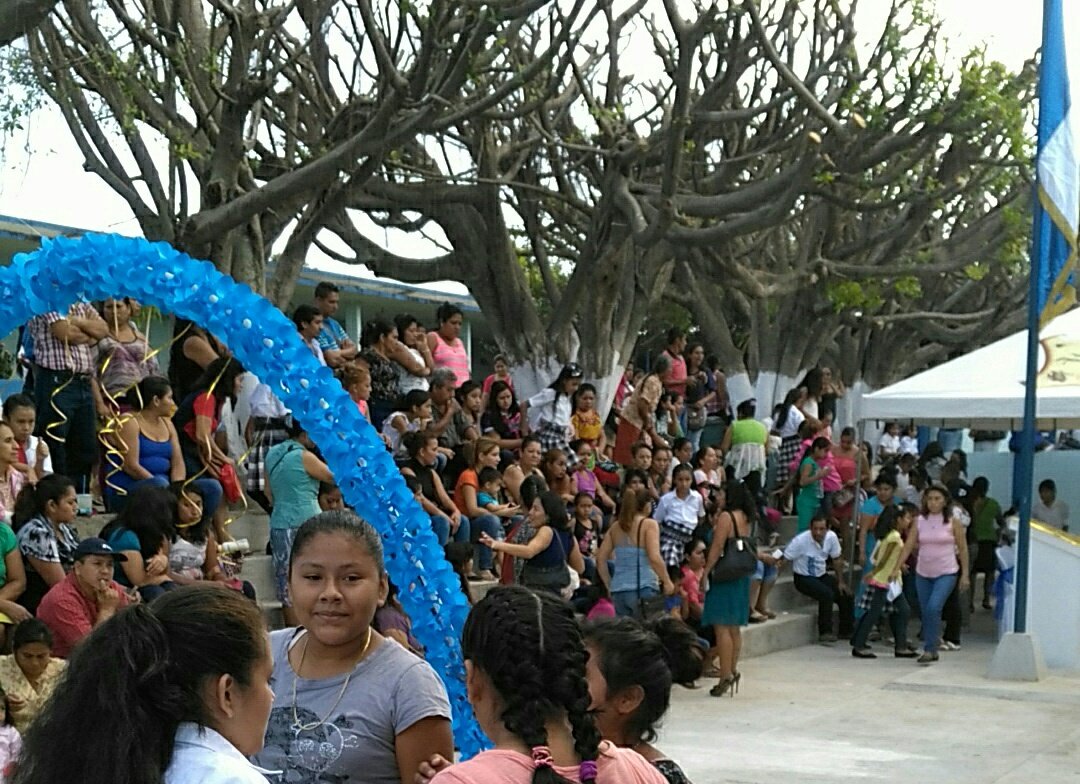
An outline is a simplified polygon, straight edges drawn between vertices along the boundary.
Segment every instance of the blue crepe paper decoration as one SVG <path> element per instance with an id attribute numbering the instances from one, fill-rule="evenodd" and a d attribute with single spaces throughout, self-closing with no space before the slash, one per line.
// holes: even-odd
<path id="1" fill-rule="evenodd" d="M 413 620 L 413 633 L 426 648 L 427 660 L 442 677 L 450 697 L 456 744 L 464 757 L 473 756 L 489 744 L 472 715 L 464 683 L 464 667 L 459 644 L 460 633 L 469 609 L 457 576 L 446 560 L 427 516 L 413 498 L 381 440 L 328 368 L 320 366 L 299 336 L 293 323 L 267 300 L 217 271 L 211 263 L 193 259 L 166 244 L 108 234 L 87 234 L 77 238 L 44 239 L 39 251 L 16 255 L 10 267 L 0 268 L 0 335 L 6 334 L 36 315 L 51 311 L 66 312 L 72 303 L 123 295 L 193 321 L 222 339 L 245 368 L 270 386 L 300 421 L 321 450 L 348 503 L 379 532 L 383 540 L 388 574 L 401 589 L 400 600 Z"/>

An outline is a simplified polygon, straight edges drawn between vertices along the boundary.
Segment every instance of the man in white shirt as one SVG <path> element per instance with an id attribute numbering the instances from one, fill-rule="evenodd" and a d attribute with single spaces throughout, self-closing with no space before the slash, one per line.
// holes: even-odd
<path id="1" fill-rule="evenodd" d="M 1067 504 L 1056 497 L 1056 483 L 1051 479 L 1045 479 L 1038 485 L 1038 496 L 1033 505 L 1031 513 L 1032 519 L 1066 532 L 1069 531 L 1068 521 L 1069 513 L 1069 508 Z"/>
<path id="2" fill-rule="evenodd" d="M 774 561 L 779 568 L 785 561 L 792 563 L 795 589 L 819 603 L 818 627 L 820 643 L 832 643 L 837 641 L 837 636 L 833 633 L 832 608 L 835 603 L 839 610 L 839 636 L 846 638 L 852 634 L 854 618 L 852 593 L 844 580 L 840 541 L 834 531 L 829 530 L 825 517 L 819 514 L 813 518 L 810 529 L 794 537 L 784 549 L 782 557 Z M 831 562 L 835 575 L 827 573 L 827 564 Z"/>

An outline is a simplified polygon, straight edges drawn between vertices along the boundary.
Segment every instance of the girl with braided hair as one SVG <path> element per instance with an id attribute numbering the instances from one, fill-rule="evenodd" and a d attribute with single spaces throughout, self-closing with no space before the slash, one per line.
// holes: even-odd
<path id="1" fill-rule="evenodd" d="M 469 698 L 481 727 L 495 746 L 466 762 L 452 765 L 443 757 L 434 757 L 422 766 L 417 780 L 443 784 L 666 784 L 661 774 L 636 752 L 602 741 L 590 711 L 591 700 L 586 675 L 587 650 L 571 607 L 551 594 L 513 586 L 494 589 L 474 607 L 465 625 L 462 642 Z"/>

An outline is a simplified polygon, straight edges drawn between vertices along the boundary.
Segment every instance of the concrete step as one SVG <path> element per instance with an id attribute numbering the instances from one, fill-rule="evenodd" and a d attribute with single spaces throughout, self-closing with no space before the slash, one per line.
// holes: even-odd
<path id="1" fill-rule="evenodd" d="M 752 624 L 742 629 L 742 643 L 741 658 L 746 659 L 812 644 L 816 641 L 816 613 L 812 610 L 808 611 L 779 612 L 776 618 L 760 624 Z"/>
<path id="2" fill-rule="evenodd" d="M 785 612 L 800 611 L 814 606 L 813 602 L 795 589 L 790 569 L 786 569 L 784 573 L 779 576 L 768 595 L 767 602 L 769 609 L 778 614 Z"/>
<path id="3" fill-rule="evenodd" d="M 250 582 L 256 591 L 256 595 L 260 603 L 265 600 L 276 600 L 276 583 L 274 574 L 272 557 L 261 553 L 253 553 L 244 557 L 242 564 L 241 578 Z"/>
<path id="4" fill-rule="evenodd" d="M 227 531 L 235 540 L 248 539 L 251 553 L 265 553 L 266 547 L 269 540 L 269 516 L 251 501 L 251 506 L 245 513 L 243 509 L 233 510 L 232 515 L 233 519 L 227 527 Z"/>

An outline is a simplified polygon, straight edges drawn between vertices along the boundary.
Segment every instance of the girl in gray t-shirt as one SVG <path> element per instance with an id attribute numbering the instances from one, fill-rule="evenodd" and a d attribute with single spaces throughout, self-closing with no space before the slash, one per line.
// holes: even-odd
<path id="1" fill-rule="evenodd" d="M 266 733 L 264 749 L 252 760 L 260 767 L 284 772 L 278 781 L 290 784 L 325 782 L 361 782 L 365 784 L 410 784 L 421 761 L 428 758 L 434 748 L 449 758 L 453 752 L 449 703 L 445 687 L 427 662 L 375 631 L 372 624 L 376 608 L 386 599 L 387 587 L 380 539 L 370 526 L 348 510 L 333 510 L 310 519 L 296 532 L 289 567 L 289 590 L 301 627 L 271 633 L 274 703 Z"/>

